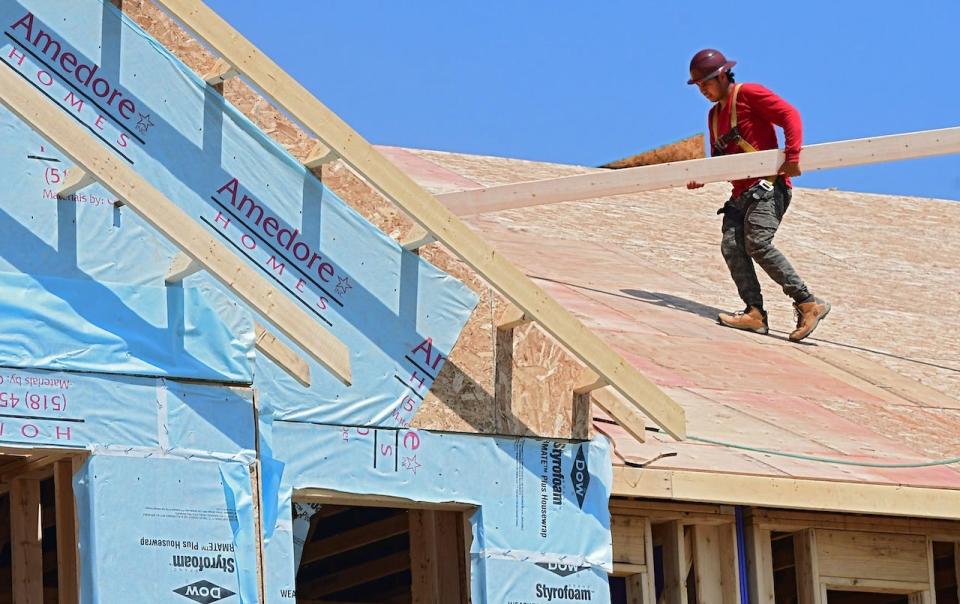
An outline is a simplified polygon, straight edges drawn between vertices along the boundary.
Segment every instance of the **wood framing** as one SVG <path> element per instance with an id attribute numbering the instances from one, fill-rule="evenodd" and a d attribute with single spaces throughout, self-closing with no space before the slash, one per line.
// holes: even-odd
<path id="1" fill-rule="evenodd" d="M 35 479 L 15 479 L 10 486 L 11 548 L 13 588 L 13 601 L 19 604 L 44 604 L 43 581 L 43 563 L 40 518 L 40 481 Z"/>
<path id="2" fill-rule="evenodd" d="M 432 510 L 410 510 L 409 515 L 410 547 L 410 558 L 412 581 L 412 602 L 419 604 L 455 604 L 467 602 L 465 561 L 463 557 L 457 554 L 463 550 L 461 533 L 464 526 L 459 522 L 457 513 Z"/>
<path id="3" fill-rule="evenodd" d="M 202 270 L 202 266 L 194 258 L 183 252 L 178 252 L 171 262 L 169 269 L 165 277 L 165 282 L 167 285 L 180 283 L 188 276 Z"/>
<path id="4" fill-rule="evenodd" d="M 261 325 L 255 323 L 256 345 L 257 350 L 305 387 L 309 387 L 311 383 L 310 366 L 295 351 L 287 346 Z"/>
<path id="5" fill-rule="evenodd" d="M 586 199 L 603 198 L 617 195 L 682 186 L 691 180 L 704 183 L 774 175 L 784 158 L 784 150 L 769 150 L 617 170 L 591 173 L 441 194 L 436 197 L 456 215 L 466 215 Z M 801 166 L 805 173 L 825 169 L 949 154 L 960 153 L 960 127 L 949 128 L 818 144 L 802 147 Z"/>
<path id="6" fill-rule="evenodd" d="M 73 488 L 74 462 L 72 458 L 56 461 L 54 469 L 55 499 L 55 508 L 57 528 L 57 540 L 58 604 L 77 604 L 79 600 L 79 566 L 77 552 L 77 532 L 78 526 L 75 509 L 75 501 Z"/>
<path id="7" fill-rule="evenodd" d="M 109 151 L 93 141 L 83 127 L 70 119 L 61 108 L 49 102 L 11 69 L 0 69 L 0 99 L 12 112 L 32 126 L 76 164 L 121 199 L 142 218 L 179 247 L 245 302 L 255 309 L 277 329 L 295 342 L 346 385 L 350 383 L 350 351 L 341 341 L 324 329 L 299 306 L 244 263 L 230 250 L 202 228 L 198 223 Z"/>
<path id="8" fill-rule="evenodd" d="M 745 505 L 903 516 L 922 518 L 960 519 L 960 490 L 856 483 L 691 471 L 614 466 L 612 495 Z"/>
<path id="9" fill-rule="evenodd" d="M 58 198 L 65 198 L 94 183 L 96 181 L 85 171 L 78 168 L 74 168 L 69 170 L 61 188 L 57 193 Z"/>
<path id="10" fill-rule="evenodd" d="M 347 164 L 482 277 L 494 288 L 534 320 L 584 364 L 608 380 L 610 384 L 666 431 L 677 438 L 685 437 L 686 427 L 683 409 L 611 348 L 458 219 L 441 203 L 385 158 L 358 134 L 207 6 L 195 0 L 155 0 L 167 11 L 234 67 L 267 97 L 318 138 Z"/>

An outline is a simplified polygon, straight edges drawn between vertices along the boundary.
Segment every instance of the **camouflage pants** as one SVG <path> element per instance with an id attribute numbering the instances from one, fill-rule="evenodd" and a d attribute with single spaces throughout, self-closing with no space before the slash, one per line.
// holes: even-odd
<path id="1" fill-rule="evenodd" d="M 784 255 L 773 246 L 773 238 L 791 201 L 792 192 L 779 178 L 771 191 L 757 184 L 736 198 L 729 200 L 725 206 L 722 233 L 721 251 L 741 298 L 747 306 L 763 307 L 761 289 L 753 263 L 757 264 L 796 302 L 803 302 L 811 298 L 807 287 Z"/>

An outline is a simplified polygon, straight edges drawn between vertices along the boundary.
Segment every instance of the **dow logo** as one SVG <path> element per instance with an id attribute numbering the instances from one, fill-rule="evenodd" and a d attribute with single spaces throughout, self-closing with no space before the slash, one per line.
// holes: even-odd
<path id="1" fill-rule="evenodd" d="M 172 591 L 178 594 L 202 604 L 210 604 L 228 598 L 236 593 L 225 588 L 205 580 L 201 580 Z"/>
<path id="2" fill-rule="evenodd" d="M 578 501 L 580 508 L 582 509 L 584 502 L 590 479 L 586 460 L 584 453 L 583 446 L 580 447 L 573 463 L 570 475 L 573 489 Z"/>
<path id="3" fill-rule="evenodd" d="M 566 577 L 577 573 L 587 569 L 589 566 L 580 566 L 572 564 L 557 563 L 551 562 L 540 562 L 535 565 L 549 571 L 561 577 Z"/>

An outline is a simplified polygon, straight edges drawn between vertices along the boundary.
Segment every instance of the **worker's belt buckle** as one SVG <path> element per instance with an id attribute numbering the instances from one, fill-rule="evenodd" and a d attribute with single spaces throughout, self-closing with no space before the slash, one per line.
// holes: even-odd
<path id="1" fill-rule="evenodd" d="M 773 191 L 774 185 L 769 181 L 765 179 L 758 180 L 758 185 L 763 189 L 767 191 Z"/>

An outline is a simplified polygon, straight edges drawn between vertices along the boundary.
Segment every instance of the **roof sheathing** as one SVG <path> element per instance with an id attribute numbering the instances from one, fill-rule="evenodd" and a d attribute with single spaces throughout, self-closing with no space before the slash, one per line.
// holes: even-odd
<path id="1" fill-rule="evenodd" d="M 865 462 L 911 463 L 956 456 L 960 445 L 960 330 L 948 328 L 960 309 L 955 285 L 960 279 L 960 241 L 953 234 L 960 223 L 960 203 L 933 200 L 798 188 L 777 242 L 815 291 L 833 303 L 834 312 L 807 344 L 790 344 L 784 336 L 793 328 L 790 302 L 768 278 L 761 277 L 774 332 L 765 338 L 715 326 L 716 310 L 740 306 L 718 250 L 719 224 L 714 212 L 725 199 L 729 187 L 717 184 L 695 192 L 673 189 L 469 217 L 468 222 L 550 293 L 687 409 L 690 435 L 798 454 Z M 823 463 L 693 442 L 680 443 L 659 434 L 642 444 L 613 428 L 612 434 L 624 461 L 645 462 L 664 452 L 678 453 L 649 467 L 851 482 L 960 488 L 960 471 L 951 465 L 920 469 L 890 469 Z M 588 172 L 586 168 L 426 151 L 410 152 L 485 186 Z"/>

